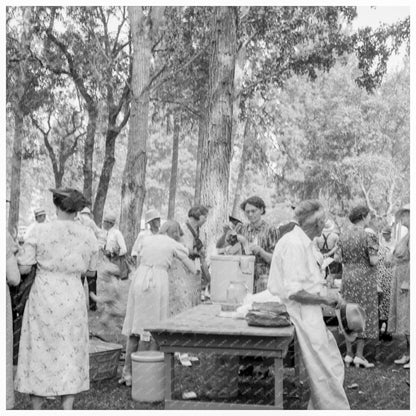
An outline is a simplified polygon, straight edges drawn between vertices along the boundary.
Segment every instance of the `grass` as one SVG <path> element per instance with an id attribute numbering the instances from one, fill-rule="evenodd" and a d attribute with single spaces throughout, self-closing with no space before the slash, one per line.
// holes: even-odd
<path id="1" fill-rule="evenodd" d="M 410 376 L 409 371 L 393 364 L 393 360 L 398 357 L 404 349 L 404 342 L 398 339 L 388 342 L 375 342 L 366 347 L 366 354 L 369 360 L 376 363 L 376 367 L 372 369 L 357 369 L 353 367 L 346 369 L 345 386 L 351 409 L 358 410 L 404 410 L 410 409 L 410 389 L 406 382 Z M 164 409 L 164 402 L 150 403 L 142 403 L 133 401 L 131 397 L 131 389 L 124 386 L 119 386 L 116 378 L 96 382 L 91 382 L 90 390 L 79 394 L 76 398 L 74 408 L 78 409 L 91 410 Z M 175 385 L 174 398 L 180 398 L 183 391 L 195 391 L 199 399 L 210 400 L 203 388 L 208 384 L 207 373 L 207 365 L 210 357 L 206 354 L 200 354 L 200 364 L 189 367 L 183 367 L 175 362 Z M 273 395 L 273 378 L 270 376 L 264 379 L 245 377 L 238 377 L 238 383 L 239 395 L 231 400 L 238 402 L 256 402 L 260 399 L 265 404 L 271 402 Z M 284 383 L 284 409 L 306 409 L 307 403 L 307 394 L 302 398 L 298 398 L 293 368 L 285 368 Z M 124 343 L 123 337 L 111 330 L 106 334 L 99 327 L 97 313 L 90 313 L 90 325 L 91 329 L 107 337 L 109 341 Z M 30 409 L 30 401 L 28 396 L 16 392 L 16 404 L 15 409 Z M 60 409 L 60 404 L 59 400 L 47 400 L 44 409 Z M 347 388 L 355 382 L 359 387 L 354 389 Z M 123 363 L 119 362 L 119 374 Z M 120 321 L 114 324 L 119 327 Z"/>

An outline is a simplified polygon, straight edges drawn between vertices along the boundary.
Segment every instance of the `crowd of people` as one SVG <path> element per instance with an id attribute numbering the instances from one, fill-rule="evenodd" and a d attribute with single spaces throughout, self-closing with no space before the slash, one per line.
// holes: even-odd
<path id="1" fill-rule="evenodd" d="M 130 279 L 127 304 L 123 312 L 124 318 L 122 332 L 127 338 L 125 362 L 119 383 L 130 386 L 132 382 L 131 354 L 139 349 L 139 341 L 148 343 L 148 348 L 157 349 L 157 345 L 145 328 L 196 305 L 209 295 L 210 268 L 203 228 L 210 210 L 201 204 L 190 208 L 186 223 L 180 224 L 174 220 L 162 221 L 160 214 L 154 209 L 145 212 L 147 228 L 139 233 L 130 253 L 112 214 L 104 215 L 102 228 L 96 225 L 83 195 L 75 189 L 51 189 L 57 219 L 45 222 L 45 210 L 35 211 L 36 223 L 25 233 L 24 242 L 20 247 L 7 236 L 7 281 L 9 285 L 18 285 L 21 277 L 36 264 L 36 275 L 24 310 L 14 388 L 20 392 L 30 394 L 33 409 L 41 409 L 44 397 L 61 396 L 63 409 L 72 409 L 75 394 L 89 389 L 88 321 L 84 285 L 87 280 L 90 310 L 114 301 L 111 295 L 97 295 L 97 277 L 110 287 L 113 279 Z M 407 339 L 407 350 L 394 362 L 409 369 L 409 322 L 410 306 L 409 295 L 410 259 L 409 242 L 410 206 L 406 205 L 396 212 L 396 222 L 401 223 L 408 233 L 393 242 L 391 224 L 376 230 L 367 206 L 354 206 L 349 215 L 349 224 L 340 231 L 333 220 L 328 219 L 322 204 L 317 201 L 302 201 L 294 210 L 293 219 L 277 226 L 268 223 L 264 218 L 266 206 L 262 198 L 253 195 L 239 206 L 248 221 L 231 216 L 216 244 L 217 253 L 255 256 L 253 294 L 267 291 L 279 297 L 286 306 L 295 328 L 311 387 L 310 409 L 347 409 L 349 405 L 343 388 L 344 364 L 367 368 L 375 366 L 364 357 L 365 340 L 402 334 Z M 321 306 L 338 307 L 344 314 L 348 303 L 356 305 L 366 318 L 365 329 L 353 337 L 345 330 L 346 355 L 342 358 L 334 338 L 324 323 Z M 8 302 L 7 408 L 13 408 L 11 306 Z M 322 292 L 322 284 L 333 285 L 336 280 L 341 281 L 340 296 Z M 97 273 L 99 263 L 101 274 Z"/>

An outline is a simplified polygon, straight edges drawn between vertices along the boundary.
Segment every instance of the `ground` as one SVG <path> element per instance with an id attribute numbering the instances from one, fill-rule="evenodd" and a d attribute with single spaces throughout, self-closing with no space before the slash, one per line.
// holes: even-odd
<path id="1" fill-rule="evenodd" d="M 372 369 L 359 369 L 352 367 L 346 369 L 345 386 L 351 409 L 358 410 L 377 410 L 410 409 L 410 388 L 406 382 L 410 377 L 409 370 L 405 370 L 400 366 L 394 365 L 393 360 L 398 357 L 403 350 L 404 346 L 403 340 L 394 339 L 389 342 L 380 341 L 374 342 L 366 348 L 368 359 L 377 365 Z M 142 403 L 133 401 L 131 397 L 131 389 L 124 386 L 119 386 L 116 378 L 96 382 L 92 382 L 90 390 L 79 394 L 74 404 L 75 409 L 109 409 L 113 410 L 132 409 L 164 409 L 164 402 L 150 403 Z M 199 364 L 195 364 L 191 367 L 184 367 L 175 362 L 175 369 L 178 389 L 173 393 L 179 398 L 184 391 L 193 391 L 198 394 L 198 399 L 208 399 L 199 387 L 207 383 L 206 363 L 210 360 L 207 355 L 201 355 Z M 240 402 L 250 402 L 262 400 L 264 404 L 269 403 L 273 395 L 273 380 L 271 376 L 264 379 L 255 379 L 248 377 L 238 377 L 238 391 L 246 391 L 245 395 L 240 394 L 233 400 Z M 307 403 L 307 393 L 301 401 L 298 395 L 298 391 L 294 383 L 294 369 L 286 366 L 284 381 L 284 409 L 306 409 Z M 124 343 L 123 335 L 106 333 L 100 329 L 96 313 L 90 313 L 90 329 L 108 337 L 110 341 Z M 16 393 L 16 409 L 30 409 L 29 396 Z M 59 400 L 48 400 L 45 405 L 45 409 L 59 409 Z M 120 361 L 118 372 L 121 371 L 122 361 Z M 354 384 L 358 386 L 354 388 L 348 388 Z M 121 322 L 117 322 L 118 328 Z"/>

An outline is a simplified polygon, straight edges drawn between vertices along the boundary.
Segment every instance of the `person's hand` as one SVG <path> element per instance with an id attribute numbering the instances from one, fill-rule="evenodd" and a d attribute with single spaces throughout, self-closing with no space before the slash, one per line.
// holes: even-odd
<path id="1" fill-rule="evenodd" d="M 253 244 L 249 246 L 249 250 L 250 249 L 252 253 L 256 255 L 261 253 L 262 249 L 260 246 Z"/>
<path id="2" fill-rule="evenodd" d="M 238 234 L 237 233 L 237 238 L 238 242 L 239 242 L 243 244 L 247 244 L 247 240 L 246 237 L 242 236 L 244 235 Z"/>
<path id="3" fill-rule="evenodd" d="M 340 302 L 340 297 L 337 295 L 333 294 L 329 294 L 326 298 L 326 302 L 325 300 L 326 305 L 332 308 L 336 308 L 339 306 Z"/>
<path id="4" fill-rule="evenodd" d="M 223 232 L 226 233 L 231 230 L 231 228 L 229 224 L 225 224 L 223 227 Z"/>

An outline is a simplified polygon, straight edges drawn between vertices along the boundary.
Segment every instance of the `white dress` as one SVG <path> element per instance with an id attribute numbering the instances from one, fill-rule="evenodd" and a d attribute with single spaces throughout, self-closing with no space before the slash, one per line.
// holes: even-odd
<path id="1" fill-rule="evenodd" d="M 19 264 L 24 265 L 38 264 L 36 276 L 24 311 L 15 384 L 16 391 L 42 396 L 50 396 L 74 394 L 89 389 L 89 343 L 88 320 L 85 295 L 80 276 L 88 270 L 95 270 L 98 251 L 97 241 L 90 231 L 80 224 L 73 221 L 56 220 L 52 222 L 38 225 L 31 233 L 18 257 Z"/>
<path id="2" fill-rule="evenodd" d="M 296 334 L 304 364 L 308 375 L 311 395 L 307 409 L 324 410 L 345 410 L 350 409 L 343 385 L 344 379 L 344 365 L 336 342 L 331 332 L 327 329 L 323 319 L 321 305 L 304 305 L 288 298 L 299 290 L 304 290 L 312 294 L 319 294 L 321 286 L 321 272 L 317 262 L 317 256 L 314 252 L 313 243 L 300 227 L 296 226 L 293 230 L 283 236 L 276 245 L 273 255 L 268 282 L 268 290 L 274 295 L 278 296 L 285 305 L 296 330 Z"/>
<path id="3" fill-rule="evenodd" d="M 174 258 L 178 252 L 187 253 L 186 248 L 181 244 L 166 235 L 153 235 L 144 238 L 142 241 L 141 250 L 139 254 L 140 262 L 138 269 L 133 273 L 132 280 L 129 290 L 127 309 L 122 332 L 125 336 L 135 335 L 139 335 L 147 339 L 148 333 L 143 329 L 169 317 L 169 283 L 168 270 L 171 266 Z"/>

